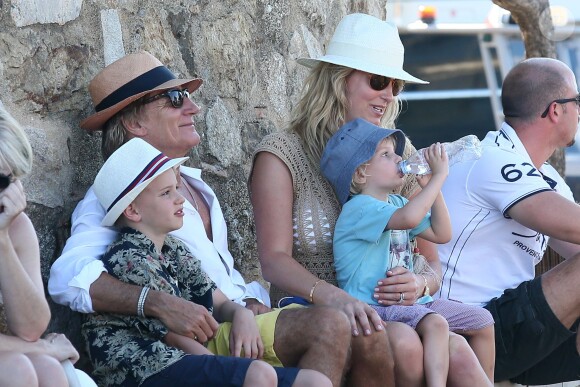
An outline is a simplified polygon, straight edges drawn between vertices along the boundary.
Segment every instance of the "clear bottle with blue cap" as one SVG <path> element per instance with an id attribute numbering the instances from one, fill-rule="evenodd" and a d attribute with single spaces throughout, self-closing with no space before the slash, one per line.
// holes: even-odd
<path id="1" fill-rule="evenodd" d="M 447 154 L 450 166 L 458 162 L 478 159 L 481 157 L 482 149 L 479 139 L 474 135 L 468 135 L 452 142 L 443 143 Z M 424 175 L 428 174 L 432 171 L 424 157 L 424 148 L 417 151 L 407 159 L 400 162 L 399 165 L 399 169 L 402 173 L 407 174 Z"/>

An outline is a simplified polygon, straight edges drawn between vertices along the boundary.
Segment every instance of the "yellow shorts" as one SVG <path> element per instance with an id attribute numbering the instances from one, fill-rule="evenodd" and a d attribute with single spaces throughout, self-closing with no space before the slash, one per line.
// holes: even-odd
<path id="1" fill-rule="evenodd" d="M 273 309 L 271 312 L 255 316 L 256 321 L 264 347 L 264 351 L 263 360 L 273 366 L 284 367 L 274 351 L 274 336 L 276 323 L 279 315 L 282 310 L 300 307 L 299 305 L 293 304 L 279 309 Z M 229 343 L 229 338 L 232 324 L 230 322 L 220 323 L 220 325 L 215 337 L 207 342 L 207 349 L 216 355 L 230 356 Z"/>

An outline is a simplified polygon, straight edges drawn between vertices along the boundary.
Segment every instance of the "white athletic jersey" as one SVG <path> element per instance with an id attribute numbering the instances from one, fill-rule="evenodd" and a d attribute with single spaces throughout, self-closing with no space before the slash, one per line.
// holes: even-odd
<path id="1" fill-rule="evenodd" d="M 482 157 L 477 160 L 458 163 L 450 167 L 450 172 L 442 190 L 450 214 L 453 234 L 450 242 L 439 246 L 439 255 L 442 265 L 442 287 L 435 297 L 458 300 L 468 304 L 483 306 L 493 298 L 501 295 L 505 289 L 514 288 L 522 282 L 535 277 L 534 266 L 541 260 L 548 243 L 548 237 L 524 226 L 511 219 L 507 213 L 512 206 L 532 195 L 542 192 L 554 190 L 570 200 L 574 200 L 570 189 L 554 168 L 545 163 L 538 172 L 513 128 L 504 122 L 500 131 L 490 131 L 482 142 L 483 148 Z"/>

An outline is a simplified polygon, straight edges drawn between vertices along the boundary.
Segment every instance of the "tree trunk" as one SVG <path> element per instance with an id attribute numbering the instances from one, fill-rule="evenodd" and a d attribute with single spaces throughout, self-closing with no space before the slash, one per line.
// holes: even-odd
<path id="1" fill-rule="evenodd" d="M 556 50 L 553 37 L 554 31 L 551 16 L 549 10 L 549 0 L 492 0 L 493 3 L 511 12 L 512 17 L 520 28 L 525 46 L 526 58 L 537 57 L 543 57 L 556 58 Z"/>

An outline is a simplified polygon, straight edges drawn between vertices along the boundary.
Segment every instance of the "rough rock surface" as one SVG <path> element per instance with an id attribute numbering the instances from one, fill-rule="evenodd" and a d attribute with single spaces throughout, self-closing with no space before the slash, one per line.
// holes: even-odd
<path id="1" fill-rule="evenodd" d="M 371 0 L 181 0 L 177 1 L 123 0 L 0 0 L 0 101 L 25 127 L 31 139 L 35 155 L 35 171 L 24 181 L 29 201 L 28 211 L 39 234 L 42 256 L 42 273 L 46 283 L 50 265 L 59 255 L 70 231 L 70 215 L 92 182 L 102 162 L 99 149 L 100 134 L 89 134 L 80 129 L 79 121 L 93 112 L 87 89 L 88 82 L 100 69 L 121 55 L 143 49 L 150 51 L 178 75 L 203 77 L 205 84 L 192 96 L 202 109 L 196 120 L 203 143 L 191 153 L 190 165 L 203 168 L 205 179 L 218 193 L 229 228 L 230 246 L 239 269 L 248 281 L 260 278 L 252 215 L 246 184 L 252 150 L 265 133 L 283 129 L 287 122 L 292 105 L 297 99 L 306 70 L 295 63 L 295 58 L 322 53 L 338 21 L 346 14 L 359 11 L 383 17 L 385 1 Z M 80 315 L 51 302 L 53 319 L 49 330 L 67 333 L 80 350 L 84 349 L 79 333 Z"/>

